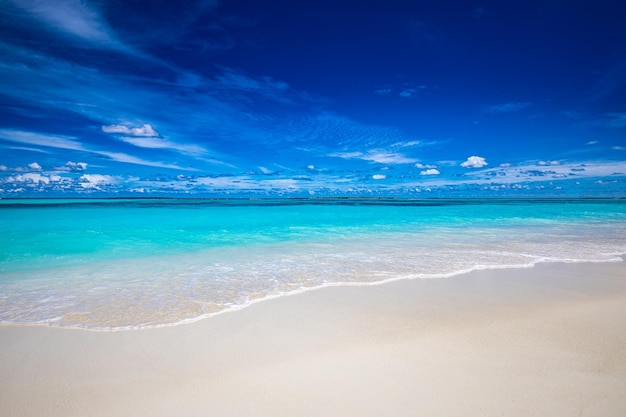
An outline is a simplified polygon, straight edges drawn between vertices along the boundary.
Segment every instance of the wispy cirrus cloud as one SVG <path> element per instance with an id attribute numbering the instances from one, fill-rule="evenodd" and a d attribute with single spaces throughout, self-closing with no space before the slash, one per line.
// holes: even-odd
<path id="1" fill-rule="evenodd" d="M 129 52 L 133 49 L 122 42 L 103 17 L 100 11 L 94 4 L 79 0 L 8 0 L 13 6 L 25 12 L 37 21 L 42 23 L 51 30 L 79 40 L 87 42 L 91 46 L 116 50 Z"/>
<path id="2" fill-rule="evenodd" d="M 83 151 L 88 151 L 82 144 L 71 137 L 59 135 L 51 135 L 34 132 L 9 129 L 0 129 L 0 139 L 25 144 L 36 145 L 46 147 Z"/>
<path id="3" fill-rule="evenodd" d="M 143 124 L 142 126 L 134 127 L 126 125 L 111 125 L 101 126 L 104 133 L 115 135 L 120 141 L 128 143 L 138 147 L 152 149 L 164 149 L 176 151 L 184 154 L 198 156 L 207 154 L 208 150 L 201 146 L 193 144 L 185 144 L 179 143 L 162 138 L 158 132 L 149 124 Z"/>
<path id="4" fill-rule="evenodd" d="M 616 128 L 626 127 L 626 113 L 609 113 L 606 125 L 607 127 Z"/>
<path id="5" fill-rule="evenodd" d="M 215 77 L 215 86 L 249 93 L 260 94 L 283 102 L 290 91 L 289 85 L 285 82 L 276 80 L 266 76 L 255 78 L 249 76 L 240 71 L 236 71 L 232 69 L 222 68 L 222 72 Z"/>
<path id="6" fill-rule="evenodd" d="M 381 88 L 376 89 L 374 92 L 375 95 L 384 96 L 396 96 L 404 99 L 408 99 L 416 97 L 428 91 L 429 87 L 423 84 L 405 84 L 401 86 L 390 86 L 388 85 Z"/>
<path id="7" fill-rule="evenodd" d="M 384 88 L 375 89 L 374 94 L 384 96 L 392 94 L 394 90 L 393 89 L 388 87 L 384 87 Z"/>
<path id="8" fill-rule="evenodd" d="M 420 146 L 424 144 L 423 141 L 417 140 L 408 140 L 410 141 L 405 141 L 394 143 L 389 146 L 392 148 L 406 148 L 411 147 Z"/>
<path id="9" fill-rule="evenodd" d="M 162 168 L 185 170 L 197 170 L 193 168 L 181 167 L 177 165 L 148 160 L 130 155 L 122 152 L 115 152 L 91 148 L 85 146 L 75 138 L 66 136 L 61 136 L 9 129 L 0 129 L 0 139 L 15 142 L 45 147 L 78 151 L 104 156 L 114 161 L 139 165 Z"/>
<path id="10" fill-rule="evenodd" d="M 84 131 L 87 142 L 91 140 L 94 125 L 98 126 L 103 134 L 115 136 L 118 141 L 146 150 L 174 151 L 192 158 L 188 165 L 210 164 L 214 167 L 233 167 L 249 157 L 250 148 L 272 153 L 284 152 L 287 148 L 292 155 L 299 145 L 315 144 L 317 156 L 323 157 L 340 149 L 377 149 L 377 151 L 362 151 L 363 155 L 352 159 L 391 164 L 412 163 L 414 159 L 394 150 L 398 148 L 420 145 L 396 128 L 367 124 L 331 112 L 320 110 L 319 101 L 294 90 L 287 83 L 264 76 L 257 77 L 226 68 L 218 68 L 218 72 L 212 76 L 168 68 L 167 77 L 133 76 L 111 76 L 105 71 L 97 71 L 84 65 L 73 63 L 28 49 L 0 43 L 10 58 L 6 63 L 0 63 L 0 75 L 7 81 L 2 92 L 37 109 L 66 118 L 73 131 Z M 175 165 L 151 161 L 143 153 L 141 158 L 122 152 L 111 143 L 102 141 L 97 147 L 99 154 L 116 161 L 171 168 Z M 72 149 L 93 151 L 94 146 L 69 141 L 64 144 Z M 267 106 L 268 100 L 286 111 L 276 111 L 276 106 Z M 145 103 L 161 103 L 161 106 L 146 106 Z M 246 141 L 246 147 L 236 145 L 242 140 Z"/>
<path id="11" fill-rule="evenodd" d="M 220 90 L 213 80 L 213 86 L 205 95 L 187 99 L 186 86 L 175 83 L 147 87 L 149 80 L 124 77 L 110 77 L 106 73 L 54 58 L 23 48 L 16 48 L 0 42 L 0 50 L 7 51 L 8 61 L 0 64 L 0 75 L 6 82 L 1 89 L 4 94 L 41 111 L 68 119 L 68 126 L 87 132 L 92 128 L 88 125 L 75 126 L 79 123 L 101 123 L 103 133 L 127 136 L 131 138 L 159 138 L 163 140 L 127 140 L 137 146 L 156 149 L 174 149 L 192 155 L 202 155 L 207 152 L 206 147 L 192 142 L 189 138 L 201 140 L 205 137 L 233 136 L 235 132 L 245 130 L 250 124 L 243 116 L 237 100 L 219 99 L 209 92 Z M 111 120 L 148 120 L 155 119 L 167 134 L 167 140 L 150 124 L 131 125 L 105 123 Z M 81 150 L 79 144 L 65 141 L 64 147 Z M 165 104 L 156 108 L 144 106 L 148 102 Z M 30 112 L 25 116 L 35 118 L 38 113 Z M 59 143 L 62 137 L 56 137 L 52 143 Z M 78 117 L 67 117 L 73 113 Z"/>
<path id="12" fill-rule="evenodd" d="M 409 137 L 397 128 L 365 123 L 328 111 L 313 111 L 295 115 L 290 118 L 281 120 L 272 127 L 275 137 L 279 137 L 289 143 L 307 145 L 313 144 L 326 155 L 330 153 L 349 153 L 344 149 L 357 149 L 361 148 L 378 149 L 385 149 L 415 146 L 419 143 L 413 139 Z"/>
<path id="13" fill-rule="evenodd" d="M 237 154 L 255 146 L 284 148 L 286 143 L 323 143 L 331 138 L 343 144 L 365 138 L 380 140 L 391 136 L 395 142 L 404 138 L 394 132 L 357 123 L 349 119 L 321 114 L 285 118 L 281 115 L 266 115 L 263 108 L 250 109 L 246 103 L 259 103 L 259 97 L 280 102 L 280 95 L 284 93 L 286 106 L 306 99 L 292 93 L 287 86 L 267 78 L 258 79 L 239 73 L 213 78 L 202 77 L 185 72 L 169 83 L 154 83 L 150 80 L 124 77 L 111 78 L 105 73 L 27 50 L 1 44 L 13 59 L 0 65 L 0 75 L 7 81 L 3 87 L 4 93 L 45 112 L 60 112 L 64 118 L 70 112 L 79 117 L 68 117 L 68 124 L 90 136 L 92 127 L 88 125 L 76 126 L 79 122 L 92 124 L 100 122 L 100 130 L 107 135 L 113 135 L 120 141 L 148 150 L 172 150 L 191 157 L 198 163 L 233 167 L 229 160 L 237 160 Z M 24 143 L 93 152 L 94 148 L 83 144 L 73 138 L 60 136 L 42 137 L 24 130 L 20 142 Z M 120 162 L 137 163 L 147 166 L 174 168 L 173 164 L 156 162 L 130 155 L 115 149 L 100 149 L 104 146 L 115 147 L 109 142 L 101 142 L 98 149 L 99 154 Z M 150 123 L 126 124 L 106 123 L 112 120 L 156 120 L 159 130 Z M 244 148 L 230 145 L 245 136 L 248 145 Z M 203 144 L 210 140 L 217 151 L 210 150 Z M 144 103 L 164 103 L 158 107 L 147 107 Z M 12 132 L 12 138 L 16 139 L 21 133 Z M 38 70 L 43 67 L 47 68 L 45 72 Z"/>
<path id="14" fill-rule="evenodd" d="M 529 108 L 534 103 L 526 102 L 511 102 L 498 105 L 493 105 L 486 108 L 485 112 L 493 114 L 506 113 L 510 113 L 520 111 Z"/>
<path id="15" fill-rule="evenodd" d="M 0 42 L 0 51 L 6 59 L 0 66 L 0 75 L 5 81 L 2 87 L 2 94 L 14 98 L 31 107 L 48 111 L 71 112 L 97 120 L 102 117 L 112 120 L 121 112 L 136 113 L 133 107 L 137 105 L 137 100 L 155 100 L 155 95 L 145 91 L 135 91 L 135 95 L 130 95 L 126 92 L 135 90 L 130 83 L 123 78 L 114 78 L 101 71 L 27 48 L 15 46 Z"/>
<path id="16" fill-rule="evenodd" d="M 601 115 L 593 116 L 585 120 L 581 120 L 574 124 L 579 127 L 599 127 L 610 128 L 614 129 L 619 128 L 626 127 L 626 112 L 612 112 Z"/>
<path id="17" fill-rule="evenodd" d="M 208 150 L 203 147 L 198 145 L 177 143 L 164 139 L 156 137 L 123 137 L 118 138 L 122 141 L 138 147 L 152 149 L 162 149 L 173 150 L 185 154 L 194 156 L 195 155 L 202 155 L 207 154 Z"/>
<path id="18" fill-rule="evenodd" d="M 424 85 L 420 85 L 420 86 L 402 89 L 399 93 L 399 96 L 403 98 L 412 98 L 425 91 L 428 88 Z"/>
<path id="19" fill-rule="evenodd" d="M 158 161 L 152 161 L 141 158 L 121 152 L 101 151 L 91 151 L 91 152 L 108 157 L 109 158 L 114 161 L 119 162 L 132 164 L 145 166 L 170 169 L 188 171 L 197 171 L 198 169 L 190 167 L 182 167 L 178 165 L 174 164 L 166 163 Z"/>
<path id="20" fill-rule="evenodd" d="M 334 152 L 327 155 L 331 157 L 336 157 L 344 159 L 357 159 L 382 164 L 407 164 L 416 163 L 417 159 L 408 157 L 401 153 L 387 151 L 383 149 L 372 149 L 364 152 L 357 151 L 351 152 Z"/>

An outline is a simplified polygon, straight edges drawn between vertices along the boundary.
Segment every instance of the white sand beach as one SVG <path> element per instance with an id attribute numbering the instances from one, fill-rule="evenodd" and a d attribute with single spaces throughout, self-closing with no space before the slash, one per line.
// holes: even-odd
<path id="1" fill-rule="evenodd" d="M 625 416 L 626 406 L 626 262 L 572 264 L 542 264 L 529 269 L 479 271 L 446 279 L 412 280 L 365 287 L 333 287 L 272 300 L 190 324 L 158 329 L 109 332 L 30 326 L 5 326 L 0 328 L 0 415 L 5 417 L 58 416 L 292 416 L 565 416 Z"/>

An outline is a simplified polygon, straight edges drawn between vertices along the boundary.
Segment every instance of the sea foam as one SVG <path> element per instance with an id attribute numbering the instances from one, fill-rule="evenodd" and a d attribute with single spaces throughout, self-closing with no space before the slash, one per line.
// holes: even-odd
<path id="1" fill-rule="evenodd" d="M 31 265 L 4 260 L 9 265 L 0 275 L 0 322 L 7 324 L 43 324 L 94 329 L 131 329 L 179 324 L 239 309 L 260 301 L 330 286 L 345 285 L 377 285 L 395 280 L 444 278 L 479 269 L 530 267 L 541 262 L 618 262 L 626 251 L 626 216 L 624 206 L 611 204 L 606 208 L 596 204 L 567 207 L 533 205 L 525 210 L 535 209 L 532 216 L 517 206 L 486 205 L 465 207 L 465 212 L 445 206 L 437 210 L 416 210 L 409 206 L 391 212 L 365 207 L 337 210 L 336 206 L 316 217 L 309 209 L 287 213 L 272 206 L 255 207 L 251 216 L 239 218 L 246 228 L 233 219 L 207 231 L 188 231 L 192 235 L 186 242 L 184 229 L 210 223 L 211 207 L 195 207 L 193 212 L 168 209 L 147 213 L 136 207 L 126 208 L 126 215 L 149 217 L 154 224 L 154 230 L 122 235 L 114 220 L 98 230 L 98 242 L 106 242 L 107 247 L 85 253 L 60 253 L 61 260 L 40 260 Z M 196 216 L 177 224 L 162 216 L 191 214 Z M 67 231 L 56 230 L 51 242 L 67 235 Z M 166 233 L 181 227 L 173 238 Z M 108 233 L 115 238 L 107 240 L 101 237 Z M 241 217 L 248 208 L 239 206 Z M 140 227 L 146 228 L 145 220 L 138 222 Z M 133 239 L 142 250 L 132 246 Z M 209 244 L 202 244 L 202 235 Z"/>

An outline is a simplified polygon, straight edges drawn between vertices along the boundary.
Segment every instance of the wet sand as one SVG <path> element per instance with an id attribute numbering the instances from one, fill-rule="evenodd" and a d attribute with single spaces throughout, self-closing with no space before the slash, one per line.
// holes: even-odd
<path id="1" fill-rule="evenodd" d="M 388 416 L 626 416 L 626 263 L 543 264 L 527 269 L 478 271 L 446 279 L 413 280 L 366 287 L 332 287 L 267 301 L 194 323 L 165 328 L 111 332 L 31 326 L 0 326 L 0 416 Z"/>

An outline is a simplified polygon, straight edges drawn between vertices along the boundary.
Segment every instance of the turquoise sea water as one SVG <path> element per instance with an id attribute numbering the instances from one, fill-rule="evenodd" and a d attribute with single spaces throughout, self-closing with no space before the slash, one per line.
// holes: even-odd
<path id="1" fill-rule="evenodd" d="M 364 285 L 409 278 L 444 278 L 474 269 L 526 267 L 545 261 L 617 261 L 626 251 L 626 199 L 596 200 L 406 200 L 364 199 L 202 200 L 0 200 L 0 322 L 118 329 L 167 325 L 188 321 L 241 307 L 255 301 L 328 285 Z"/>

